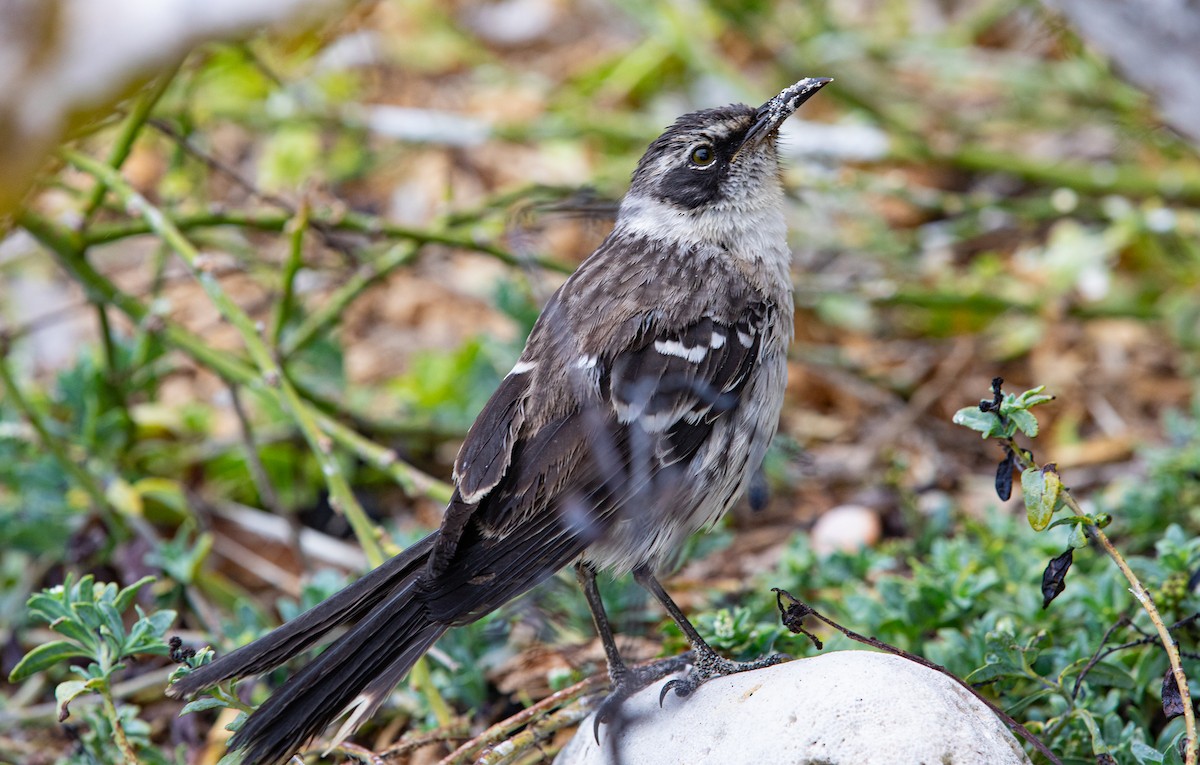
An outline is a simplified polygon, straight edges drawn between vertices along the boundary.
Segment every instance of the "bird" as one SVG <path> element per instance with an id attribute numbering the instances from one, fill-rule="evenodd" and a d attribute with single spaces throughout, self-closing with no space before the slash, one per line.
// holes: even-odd
<path id="1" fill-rule="evenodd" d="M 758 107 L 736 104 L 685 113 L 651 143 L 637 164 L 609 235 L 550 298 L 531 331 L 523 351 L 469 429 L 453 466 L 454 489 L 439 528 L 325 601 L 255 641 L 176 678 L 167 694 L 182 698 L 225 681 L 274 669 L 345 626 L 346 630 L 251 713 L 229 743 L 247 765 L 278 765 L 341 718 L 338 742 L 371 716 L 417 661 L 448 629 L 476 621 L 572 564 L 606 653 L 611 689 L 596 713 L 595 735 L 629 695 L 668 674 L 676 674 L 660 691 L 686 697 L 709 679 L 777 663 L 779 655 L 742 663 L 725 659 L 707 644 L 657 580 L 689 536 L 716 523 L 746 491 L 778 427 L 787 379 L 787 353 L 793 334 L 793 292 L 778 143 L 779 126 L 832 79 L 804 77 Z M 644 667 L 630 667 L 620 657 L 595 578 L 599 570 L 631 575 L 666 609 L 692 647 L 688 654 Z"/>

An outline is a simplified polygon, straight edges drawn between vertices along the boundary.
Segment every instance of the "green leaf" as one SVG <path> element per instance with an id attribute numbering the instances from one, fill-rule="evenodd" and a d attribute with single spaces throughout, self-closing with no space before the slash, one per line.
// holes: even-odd
<path id="1" fill-rule="evenodd" d="M 1162 753 L 1141 741 L 1133 740 L 1130 745 L 1130 752 L 1140 765 L 1160 765 L 1164 760 Z"/>
<path id="2" fill-rule="evenodd" d="M 85 627 L 89 630 L 97 630 L 101 628 L 104 622 L 102 617 L 96 604 L 92 602 L 78 602 L 74 604 L 73 610 L 78 619 L 72 619 Z"/>
<path id="3" fill-rule="evenodd" d="M 1088 545 L 1088 541 L 1084 524 L 1076 524 L 1072 529 L 1069 541 L 1070 546 L 1076 549 L 1082 549 Z"/>
<path id="4" fill-rule="evenodd" d="M 1058 526 L 1069 524 L 1086 524 L 1091 525 L 1095 523 L 1092 518 L 1085 515 L 1081 516 L 1077 515 L 1073 515 L 1054 520 L 1048 528 L 1054 528 Z"/>
<path id="5" fill-rule="evenodd" d="M 31 595 L 27 601 L 27 607 L 32 614 L 48 623 L 52 623 L 57 619 L 72 616 L 70 609 L 64 604 L 63 599 L 66 593 L 56 592 L 57 588 Z"/>
<path id="6" fill-rule="evenodd" d="M 1041 513 L 1045 515 L 1047 521 L 1060 506 L 1060 502 L 1062 487 L 1061 479 L 1054 464 L 1047 464 L 1042 470 L 1043 486 L 1044 490 L 1040 501 Z"/>
<path id="7" fill-rule="evenodd" d="M 225 729 L 229 731 L 236 732 L 242 727 L 249 716 L 246 712 L 240 712 L 230 723 L 225 726 Z M 220 765 L 224 762 L 224 758 L 217 764 Z"/>
<path id="8" fill-rule="evenodd" d="M 1090 735 L 1092 747 L 1092 752 L 1094 755 L 1111 754 L 1111 750 L 1104 740 L 1099 726 L 1091 712 L 1086 709 L 1079 708 L 1075 710 L 1076 717 L 1084 723 Z"/>
<path id="9" fill-rule="evenodd" d="M 105 497 L 112 506 L 122 514 L 135 517 L 143 516 L 144 506 L 142 497 L 125 479 L 117 478 L 110 483 L 105 492 Z"/>
<path id="10" fill-rule="evenodd" d="M 1011 676 L 1024 676 L 1024 670 L 1018 665 L 1007 660 L 1002 660 L 990 663 L 977 669 L 965 678 L 965 682 L 976 684 L 988 682 L 999 678 Z"/>
<path id="11" fill-rule="evenodd" d="M 216 765 L 242 765 L 242 754 L 238 751 L 232 751 L 222 756 Z"/>
<path id="12" fill-rule="evenodd" d="M 963 407 L 955 413 L 952 420 L 956 424 L 964 426 L 981 433 L 984 439 L 1000 432 L 1001 424 L 999 418 L 994 412 L 982 412 L 978 406 Z"/>
<path id="13" fill-rule="evenodd" d="M 109 602 L 103 602 L 97 606 L 97 613 L 103 619 L 102 630 L 102 634 L 112 637 L 115 643 L 119 643 L 124 639 L 125 633 L 124 622 L 120 612 Z"/>
<path id="14" fill-rule="evenodd" d="M 1016 405 L 1024 409 L 1032 408 L 1034 406 L 1053 401 L 1055 397 L 1053 395 L 1043 394 L 1046 386 L 1042 385 L 1024 392 L 1019 395 L 1016 400 Z"/>
<path id="15" fill-rule="evenodd" d="M 1026 708 L 1031 705 L 1042 700 L 1050 697 L 1059 695 L 1059 690 L 1054 688 L 1042 688 L 1034 692 L 1021 695 L 1015 703 L 1005 707 L 1005 711 L 1011 716 L 1016 716 Z"/>
<path id="16" fill-rule="evenodd" d="M 9 676 L 9 682 L 14 683 L 20 682 L 35 674 L 63 661 L 73 658 L 89 658 L 90 654 L 68 641 L 54 641 L 36 647 L 26 654 L 13 669 Z"/>
<path id="17" fill-rule="evenodd" d="M 90 652 L 94 652 L 99 644 L 97 636 L 85 624 L 71 616 L 66 616 L 56 620 L 49 625 L 51 629 L 69 638 Z"/>
<path id="18" fill-rule="evenodd" d="M 154 634 L 160 641 L 164 634 L 171 626 L 175 621 L 177 614 L 174 610 L 167 609 L 155 612 L 145 619 L 149 623 Z"/>
<path id="19" fill-rule="evenodd" d="M 125 640 L 122 650 L 122 655 L 144 654 L 167 655 L 170 649 L 163 640 L 163 634 L 175 620 L 176 612 L 172 610 L 159 611 L 147 617 L 138 608 L 139 618 L 130 630 L 129 637 Z"/>
<path id="20" fill-rule="evenodd" d="M 1030 438 L 1037 437 L 1039 430 L 1039 425 L 1035 416 L 1031 413 L 1023 409 L 1018 409 L 1013 411 L 1009 415 L 1010 421 L 1023 433 Z"/>
<path id="21" fill-rule="evenodd" d="M 187 502 L 182 485 L 178 481 L 152 476 L 135 481 L 132 488 L 143 498 L 143 502 L 149 500 L 155 502 L 173 512 L 181 518 L 186 517 L 188 512 Z"/>
<path id="22" fill-rule="evenodd" d="M 1039 532 L 1044 530 L 1048 525 L 1051 519 L 1052 511 L 1047 512 L 1042 501 L 1045 494 L 1045 479 L 1041 470 L 1031 467 L 1022 472 L 1021 483 L 1028 521 L 1032 529 Z"/>
<path id="23" fill-rule="evenodd" d="M 1085 682 L 1099 686 L 1105 686 L 1130 690 L 1135 690 L 1138 686 L 1132 675 L 1125 669 L 1119 666 L 1101 661 L 1092 666 L 1085 678 Z M 1080 659 L 1071 666 L 1073 670 L 1078 666 L 1079 670 L 1091 659 Z"/>
<path id="24" fill-rule="evenodd" d="M 179 716 L 195 712 L 198 712 L 216 708 L 224 708 L 228 705 L 221 700 L 216 698 L 207 697 L 192 701 L 185 705 L 179 712 Z"/>
<path id="25" fill-rule="evenodd" d="M 125 612 L 133 603 L 138 591 L 144 586 L 155 581 L 155 577 L 149 575 L 142 578 L 120 591 L 116 596 L 113 603 L 118 612 Z"/>

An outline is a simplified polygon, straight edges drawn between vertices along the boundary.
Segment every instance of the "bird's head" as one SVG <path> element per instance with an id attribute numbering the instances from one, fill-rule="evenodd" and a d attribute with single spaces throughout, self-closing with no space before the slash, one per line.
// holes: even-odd
<path id="1" fill-rule="evenodd" d="M 684 114 L 649 146 L 636 168 L 618 220 L 629 228 L 655 238 L 689 239 L 687 226 L 702 224 L 714 213 L 728 213 L 739 216 L 781 207 L 782 201 L 776 150 L 777 131 L 786 118 L 831 80 L 827 78 L 806 78 L 787 88 L 758 108 L 738 104 Z"/>

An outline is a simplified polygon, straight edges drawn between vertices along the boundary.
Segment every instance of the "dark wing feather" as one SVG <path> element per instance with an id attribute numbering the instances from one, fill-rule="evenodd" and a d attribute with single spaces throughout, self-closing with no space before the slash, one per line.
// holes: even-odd
<path id="1" fill-rule="evenodd" d="M 736 406 L 742 389 L 759 356 L 765 326 L 774 319 L 774 307 L 762 301 L 746 304 L 739 315 L 723 321 L 713 317 L 705 317 L 680 329 L 643 333 L 639 343 L 612 359 L 607 376 L 602 378 L 602 389 L 611 400 L 617 419 L 625 423 L 638 423 L 647 433 L 662 433 L 667 437 L 659 452 L 664 466 L 689 459 L 709 435 L 716 418 Z"/>
<path id="2" fill-rule="evenodd" d="M 544 580 L 578 556 L 596 536 L 572 521 L 568 513 L 561 512 L 576 486 L 591 483 L 593 471 L 582 457 L 587 436 L 585 419 L 576 412 L 549 423 L 514 445 L 510 467 L 496 486 L 471 509 L 448 563 L 424 581 L 422 598 L 433 620 L 456 624 L 467 623 L 484 615 Z"/>
<path id="3" fill-rule="evenodd" d="M 444 515 L 438 537 L 430 556 L 429 571 L 435 575 L 442 573 L 450 563 L 466 527 L 475 513 L 479 499 L 487 495 L 503 478 L 508 470 L 517 436 L 524 419 L 524 405 L 531 379 L 529 374 L 510 374 L 500 384 L 470 428 L 455 462 L 454 472 L 456 489 Z"/>
<path id="4" fill-rule="evenodd" d="M 659 499 L 654 486 L 667 486 L 710 435 L 716 420 L 736 407 L 750 373 L 758 359 L 765 326 L 776 317 L 771 304 L 747 302 L 731 317 L 703 316 L 683 326 L 662 328 L 640 318 L 630 344 L 612 355 L 595 359 L 595 389 L 569 375 L 574 359 L 562 360 L 562 385 L 577 385 L 575 405 L 567 412 L 532 425 L 539 398 L 528 386 L 534 375 L 510 375 L 473 426 L 459 460 L 459 488 L 449 506 L 420 596 L 434 621 L 458 624 L 473 621 L 542 581 L 580 555 L 633 500 Z M 464 501 L 465 488 L 477 491 L 486 486 L 475 502 Z"/>
<path id="5" fill-rule="evenodd" d="M 459 493 L 469 501 L 473 501 L 498 483 L 506 470 L 512 451 L 515 438 L 523 419 L 523 405 L 531 378 L 529 374 L 509 374 L 500 384 L 471 427 L 455 462 L 454 473 Z"/>

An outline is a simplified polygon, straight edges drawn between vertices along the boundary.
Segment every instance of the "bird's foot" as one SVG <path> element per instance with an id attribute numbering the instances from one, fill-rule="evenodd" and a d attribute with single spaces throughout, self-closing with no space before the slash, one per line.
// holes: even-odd
<path id="1" fill-rule="evenodd" d="M 622 665 L 609 670 L 611 686 L 609 694 L 601 701 L 594 715 L 594 735 L 598 745 L 600 725 L 615 719 L 621 705 L 625 699 L 663 677 L 684 671 L 693 661 L 693 654 L 690 652 L 631 668 Z"/>
<path id="2" fill-rule="evenodd" d="M 675 695 L 682 698 L 690 695 L 704 683 L 714 678 L 769 667 L 790 659 L 787 654 L 774 654 L 752 661 L 739 662 L 723 658 L 706 645 L 693 651 L 691 666 L 681 677 L 670 680 L 661 689 L 659 699 L 661 707 L 668 693 L 674 691 Z"/>

